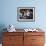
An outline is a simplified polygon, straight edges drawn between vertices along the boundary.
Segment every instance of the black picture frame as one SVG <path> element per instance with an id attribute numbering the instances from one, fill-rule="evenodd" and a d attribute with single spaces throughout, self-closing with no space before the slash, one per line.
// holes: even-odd
<path id="1" fill-rule="evenodd" d="M 35 7 L 18 7 L 17 10 L 17 20 L 23 22 L 34 22 L 35 20 Z"/>

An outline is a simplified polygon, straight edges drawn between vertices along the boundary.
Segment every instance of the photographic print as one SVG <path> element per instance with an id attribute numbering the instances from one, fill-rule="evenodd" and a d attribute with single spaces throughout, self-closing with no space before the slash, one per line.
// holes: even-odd
<path id="1" fill-rule="evenodd" d="M 17 10 L 17 19 L 18 21 L 22 21 L 29 22 L 27 21 L 31 22 L 35 21 L 35 8 L 33 7 L 18 7 Z"/>

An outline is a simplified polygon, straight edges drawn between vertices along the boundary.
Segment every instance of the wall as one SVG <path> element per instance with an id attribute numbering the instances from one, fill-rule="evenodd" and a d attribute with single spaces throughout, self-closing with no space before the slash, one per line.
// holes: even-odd
<path id="1" fill-rule="evenodd" d="M 45 3 L 46 5 L 46 0 L 0 0 L 1 7 L 0 11 L 1 9 L 0 21 L 0 25 L 4 25 L 3 26 L 5 25 L 6 26 L 10 24 L 12 24 L 17 28 L 23 28 L 21 29 L 26 28 L 30 28 L 28 27 L 32 28 L 30 27 L 35 28 L 39 27 L 46 28 L 46 20 L 45 22 L 46 18 L 46 7 Z M 17 7 L 35 7 L 35 22 L 18 22 L 17 19 Z"/>

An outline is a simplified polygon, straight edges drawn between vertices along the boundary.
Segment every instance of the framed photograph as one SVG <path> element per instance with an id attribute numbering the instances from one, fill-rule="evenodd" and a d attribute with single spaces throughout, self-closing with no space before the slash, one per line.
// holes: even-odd
<path id="1" fill-rule="evenodd" d="M 35 20 L 35 7 L 18 7 L 17 10 L 17 19 L 18 21 L 29 22 L 34 22 Z"/>

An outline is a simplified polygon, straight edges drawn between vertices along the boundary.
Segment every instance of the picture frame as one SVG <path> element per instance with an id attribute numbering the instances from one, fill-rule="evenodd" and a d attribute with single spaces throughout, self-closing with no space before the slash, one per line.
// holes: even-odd
<path id="1" fill-rule="evenodd" d="M 34 22 L 35 20 L 35 7 L 18 7 L 17 10 L 17 20 L 23 22 Z"/>

